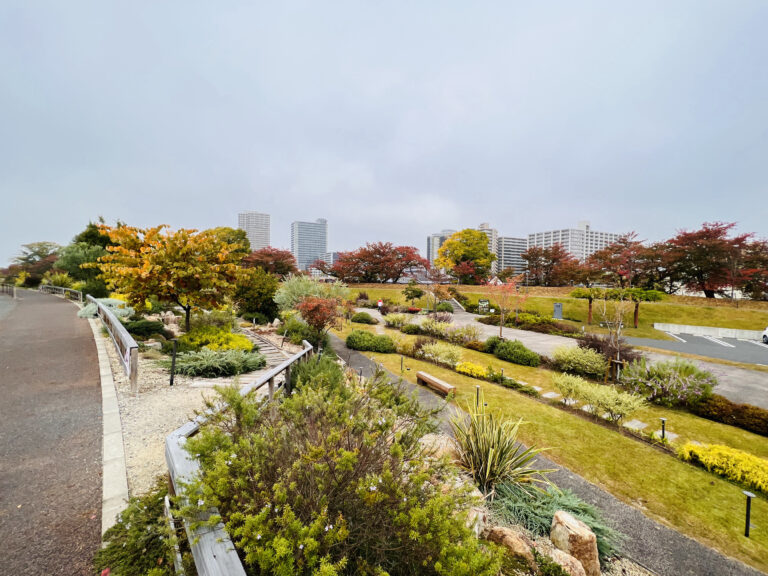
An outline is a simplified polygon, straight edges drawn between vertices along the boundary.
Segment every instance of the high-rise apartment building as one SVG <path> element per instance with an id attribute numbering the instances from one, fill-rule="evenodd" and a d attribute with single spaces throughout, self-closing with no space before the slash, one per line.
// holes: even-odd
<path id="1" fill-rule="evenodd" d="M 245 231 L 252 251 L 261 249 L 270 246 L 270 215 L 252 211 L 246 211 L 238 214 L 238 228 Z"/>
<path id="2" fill-rule="evenodd" d="M 438 257 L 438 251 L 448 238 L 457 231 L 449 229 L 445 229 L 440 232 L 432 234 L 427 238 L 427 247 L 426 258 L 432 265 Z"/>
<path id="3" fill-rule="evenodd" d="M 306 270 L 312 263 L 321 258 L 328 252 L 327 247 L 327 220 L 323 219 L 318 219 L 314 222 L 306 222 L 296 221 L 291 224 L 291 251 L 296 259 L 299 270 Z"/>
<path id="4" fill-rule="evenodd" d="M 527 269 L 527 265 L 526 261 L 522 259 L 522 254 L 527 251 L 528 244 L 527 239 L 523 238 L 505 237 L 498 237 L 498 249 L 497 254 L 498 270 L 502 271 L 510 268 L 514 270 L 515 275 L 522 273 Z"/>
<path id="5" fill-rule="evenodd" d="M 615 242 L 622 235 L 615 233 L 598 232 L 591 230 L 589 222 L 579 222 L 577 228 L 558 230 L 528 234 L 528 248 L 535 247 L 547 248 L 559 243 L 578 260 L 583 261 L 595 252 Z"/>
<path id="6" fill-rule="evenodd" d="M 481 223 L 476 230 L 483 232 L 488 238 L 488 249 L 492 254 L 497 255 L 498 253 L 498 240 L 499 238 L 497 229 L 490 227 L 490 224 L 486 223 Z M 491 268 L 491 273 L 495 274 L 499 271 L 498 260 L 492 263 Z"/>

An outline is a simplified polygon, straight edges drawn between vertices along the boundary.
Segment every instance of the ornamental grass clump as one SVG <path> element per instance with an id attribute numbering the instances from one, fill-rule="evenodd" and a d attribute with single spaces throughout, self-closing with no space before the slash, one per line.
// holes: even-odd
<path id="1" fill-rule="evenodd" d="M 688 442 L 678 450 L 678 455 L 682 460 L 696 464 L 722 477 L 768 495 L 768 460 L 753 455 L 730 447 L 719 445 L 713 445 L 703 446 Z"/>
<path id="2" fill-rule="evenodd" d="M 454 368 L 461 360 L 461 350 L 455 346 L 444 342 L 433 341 L 428 343 L 424 344 L 414 351 L 416 357 L 433 363 L 451 368 Z"/>
<path id="3" fill-rule="evenodd" d="M 678 358 L 672 361 L 658 362 L 648 365 L 644 359 L 632 363 L 621 372 L 621 383 L 628 389 L 645 397 L 651 402 L 665 406 L 693 406 L 712 396 L 713 389 L 717 384 L 717 379 L 709 372 L 699 368 L 691 362 L 683 359 Z"/>
<path id="4" fill-rule="evenodd" d="M 337 364 L 335 377 L 329 377 L 330 364 L 311 360 L 302 369 L 301 383 L 292 394 L 268 405 L 253 397 L 242 398 L 236 389 L 220 389 L 225 410 L 215 414 L 186 445 L 190 453 L 198 456 L 202 470 L 201 477 L 188 486 L 186 496 L 191 505 L 182 510 L 189 520 L 199 524 L 200 512 L 216 507 L 219 513 L 208 520 L 209 525 L 221 521 L 234 542 L 249 576 L 272 574 L 304 576 L 381 576 L 385 574 L 488 576 L 500 575 L 503 556 L 498 547 L 478 540 L 467 524 L 468 510 L 474 501 L 467 488 L 446 489 L 456 485 L 455 472 L 446 459 L 433 459 L 424 451 L 419 439 L 435 430 L 432 411 L 426 411 L 398 385 L 392 385 L 382 372 L 362 381 L 345 378 Z"/>
<path id="5" fill-rule="evenodd" d="M 522 419 L 515 422 L 501 418 L 488 411 L 481 397 L 475 406 L 469 402 L 466 406 L 466 412 L 457 412 L 450 422 L 454 435 L 453 441 L 458 455 L 460 464 L 470 475 L 480 490 L 485 494 L 493 495 L 495 486 L 502 482 L 517 484 L 529 488 L 548 483 L 545 477 L 550 471 L 530 467 L 534 459 L 542 450 L 534 447 L 525 449 L 517 442 L 517 436 Z"/>
<path id="6" fill-rule="evenodd" d="M 392 328 L 399 329 L 406 324 L 410 322 L 410 318 L 407 314 L 403 313 L 392 313 L 383 317 L 386 326 Z"/>
<path id="7" fill-rule="evenodd" d="M 207 347 L 197 351 L 181 353 L 177 356 L 175 368 L 178 374 L 195 377 L 214 378 L 239 375 L 261 369 L 267 364 L 264 356 L 257 352 L 248 352 L 240 349 L 220 350 L 214 350 Z M 164 368 L 170 369 L 172 360 L 166 359 L 161 362 Z"/>

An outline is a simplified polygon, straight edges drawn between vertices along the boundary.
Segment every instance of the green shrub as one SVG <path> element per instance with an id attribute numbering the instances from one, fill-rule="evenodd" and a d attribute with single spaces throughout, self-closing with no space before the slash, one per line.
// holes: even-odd
<path id="1" fill-rule="evenodd" d="M 686 405 L 691 406 L 712 395 L 712 390 L 717 384 L 716 378 L 709 372 L 699 368 L 691 362 L 680 358 L 669 361 L 653 363 L 649 366 L 644 359 L 632 363 L 621 372 L 621 381 L 624 386 L 652 402 L 666 406 Z"/>
<path id="2" fill-rule="evenodd" d="M 250 352 L 240 349 L 213 350 L 209 348 L 204 348 L 198 351 L 186 352 L 178 355 L 176 361 L 176 372 L 187 376 L 213 378 L 237 375 L 254 371 L 264 367 L 266 363 L 265 357 L 257 352 Z M 171 368 L 171 359 L 160 361 L 165 368 Z"/>
<path id="3" fill-rule="evenodd" d="M 204 474 L 188 490 L 188 500 L 194 504 L 184 510 L 193 521 L 203 509 L 216 505 L 249 574 L 319 575 L 323 576 L 403 574 L 473 576 L 498 576 L 502 555 L 497 547 L 479 542 L 465 523 L 472 500 L 467 490 L 443 490 L 455 477 L 444 461 L 429 460 L 418 440 L 426 433 L 435 430 L 427 412 L 382 373 L 360 383 L 340 379 L 306 379 L 291 396 L 284 396 L 274 409 L 259 410 L 258 400 L 223 391 L 227 408 L 187 441 L 189 453 L 198 454 Z"/>
<path id="4" fill-rule="evenodd" d="M 451 323 L 438 321 L 431 318 L 426 318 L 420 325 L 421 333 L 440 339 L 447 339 L 450 330 L 452 326 Z"/>
<path id="5" fill-rule="evenodd" d="M 603 355 L 589 348 L 582 348 L 570 346 L 562 346 L 555 349 L 553 356 L 555 366 L 561 371 L 598 378 L 602 377 L 605 373 L 609 364 Z"/>
<path id="6" fill-rule="evenodd" d="M 139 320 L 135 321 L 130 321 L 125 323 L 124 325 L 126 329 L 130 334 L 146 338 L 154 334 L 163 334 L 165 337 L 165 325 L 160 321 Z"/>
<path id="7" fill-rule="evenodd" d="M 422 334 L 421 327 L 417 324 L 405 324 L 399 329 L 405 334 L 414 335 L 418 335 Z"/>
<path id="8" fill-rule="evenodd" d="M 217 328 L 223 330 L 230 330 L 234 327 L 235 317 L 231 310 L 214 310 L 210 312 L 199 312 L 192 315 L 190 322 L 190 332 L 202 328 Z"/>
<path id="9" fill-rule="evenodd" d="M 553 384 L 560 393 L 564 399 L 571 399 L 580 401 L 589 406 L 592 414 L 601 416 L 605 414 L 610 421 L 617 423 L 644 406 L 644 400 L 640 396 L 620 391 L 612 386 L 597 384 L 587 381 L 580 377 L 567 374 L 557 374 L 552 377 Z"/>
<path id="10" fill-rule="evenodd" d="M 250 352 L 254 347 L 253 343 L 245 336 L 240 334 L 234 334 L 227 328 L 218 328 L 213 325 L 203 325 L 193 329 L 178 338 L 178 350 L 182 352 L 191 351 L 198 351 L 205 347 L 214 350 L 224 350 L 237 349 Z"/>
<path id="11" fill-rule="evenodd" d="M 297 315 L 293 314 L 288 316 L 283 325 L 277 330 L 278 334 L 286 336 L 291 343 L 300 346 L 305 340 L 314 346 L 318 346 L 325 347 L 327 342 L 327 335 L 323 336 L 322 340 L 318 341 L 318 336 L 315 330 L 300 319 Z"/>
<path id="12" fill-rule="evenodd" d="M 494 355 L 500 359 L 520 365 L 536 367 L 540 364 L 540 356 L 527 348 L 519 340 L 511 341 L 506 340 L 495 346 Z"/>
<path id="13" fill-rule="evenodd" d="M 552 485 L 543 491 L 526 490 L 522 487 L 507 483 L 503 483 L 498 487 L 497 496 L 492 503 L 492 511 L 505 522 L 522 526 L 537 536 L 549 535 L 554 514 L 559 510 L 564 510 L 588 525 L 596 536 L 601 564 L 605 562 L 619 553 L 624 536 L 606 524 L 595 507 L 581 499 L 571 491 L 561 491 Z"/>
<path id="14" fill-rule="evenodd" d="M 280 310 L 283 311 L 294 309 L 304 298 L 312 296 L 324 298 L 335 298 L 340 301 L 348 299 L 349 295 L 349 290 L 346 285 L 341 282 L 337 281 L 333 283 L 324 283 L 303 275 L 291 275 L 283 281 L 275 294 L 274 299 Z"/>
<path id="15" fill-rule="evenodd" d="M 447 332 L 446 338 L 449 342 L 463 346 L 464 346 L 470 342 L 477 341 L 481 336 L 479 327 L 472 325 L 466 325 L 468 326 L 450 328 Z"/>
<path id="16" fill-rule="evenodd" d="M 496 347 L 504 340 L 497 336 L 491 336 L 485 341 L 484 346 L 484 352 L 491 354 L 495 354 Z"/>
<path id="17" fill-rule="evenodd" d="M 124 576 L 174 576 L 173 559 L 175 553 L 173 545 L 176 540 L 164 515 L 164 499 L 167 494 L 167 479 L 161 477 L 157 482 L 155 488 L 141 497 L 131 497 L 126 508 L 120 514 L 118 520 L 102 537 L 106 545 L 97 551 L 93 561 L 95 570 L 99 572 L 109 568 L 113 574 Z M 192 565 L 191 555 L 187 553 L 183 559 L 186 566 Z"/>
<path id="18" fill-rule="evenodd" d="M 454 368 L 461 360 L 461 352 L 459 348 L 444 342 L 433 341 L 422 346 L 416 353 L 417 357 L 436 364 Z"/>
<path id="19" fill-rule="evenodd" d="M 768 436 L 768 410 L 748 404 L 741 404 L 735 403 L 720 395 L 714 394 L 710 397 L 705 398 L 690 407 L 691 411 L 698 416 L 714 421 L 737 427 L 764 436 Z"/>
<path id="20" fill-rule="evenodd" d="M 351 322 L 356 323 L 372 325 L 378 324 L 378 321 L 366 312 L 358 312 L 351 317 Z"/>
<path id="21" fill-rule="evenodd" d="M 291 384 L 292 389 L 297 389 L 302 387 L 304 383 L 311 383 L 316 386 L 324 388 L 338 388 L 342 383 L 344 376 L 338 365 L 332 357 L 325 354 L 316 356 L 305 362 L 301 362 L 293 365 L 290 372 Z"/>
<path id="22" fill-rule="evenodd" d="M 454 442 L 461 467 L 467 471 L 483 494 L 491 493 L 499 482 L 524 483 L 545 483 L 544 475 L 550 471 L 534 469 L 530 465 L 541 450 L 533 448 L 523 449 L 517 441 L 517 435 L 522 419 L 514 422 L 500 418 L 487 410 L 481 397 L 477 406 L 467 403 L 466 410 L 467 414 L 459 411 L 451 420 L 451 425 L 454 435 Z"/>
<path id="23" fill-rule="evenodd" d="M 481 352 L 485 352 L 485 343 L 481 341 L 477 340 L 473 340 L 466 343 L 464 346 L 469 349 Z"/>
<path id="24" fill-rule="evenodd" d="M 404 325 L 408 324 L 410 320 L 409 316 L 403 313 L 393 313 L 391 314 L 385 315 L 383 319 L 387 327 L 391 327 L 397 329 L 401 329 Z"/>
<path id="25" fill-rule="evenodd" d="M 246 312 L 242 314 L 242 317 L 245 321 L 257 324 L 258 325 L 265 325 L 271 322 L 268 317 L 264 314 L 260 312 Z"/>
<path id="26" fill-rule="evenodd" d="M 346 346 L 351 349 L 361 351 L 370 351 L 382 353 L 395 353 L 395 345 L 391 338 L 385 335 L 377 335 L 361 330 L 353 330 L 347 337 L 346 342 Z"/>
<path id="27" fill-rule="evenodd" d="M 453 307 L 450 303 L 446 302 L 441 302 L 437 304 L 436 309 L 435 307 L 436 312 L 444 312 L 453 313 Z"/>
<path id="28" fill-rule="evenodd" d="M 748 453 L 722 445 L 716 445 L 702 446 L 691 443 L 687 443 L 679 449 L 678 455 L 682 460 L 699 465 L 711 472 L 751 489 L 754 489 L 768 495 L 768 461 Z"/>
<path id="29" fill-rule="evenodd" d="M 251 268 L 241 268 L 236 281 L 233 301 L 238 311 L 242 315 L 249 313 L 261 313 L 270 320 L 276 317 L 278 310 L 274 298 L 279 286 L 279 280 L 277 276 L 268 272 L 259 266 Z"/>

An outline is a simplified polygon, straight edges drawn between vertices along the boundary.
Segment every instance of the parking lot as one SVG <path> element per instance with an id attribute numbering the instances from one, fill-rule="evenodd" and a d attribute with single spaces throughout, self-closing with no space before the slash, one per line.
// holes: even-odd
<path id="1" fill-rule="evenodd" d="M 628 342 L 635 346 L 643 346 L 733 361 L 768 366 L 768 345 L 764 344 L 758 340 L 746 340 L 730 338 L 716 338 L 708 336 L 698 336 L 686 334 L 669 334 L 674 340 L 661 340 L 642 338 L 627 338 Z"/>

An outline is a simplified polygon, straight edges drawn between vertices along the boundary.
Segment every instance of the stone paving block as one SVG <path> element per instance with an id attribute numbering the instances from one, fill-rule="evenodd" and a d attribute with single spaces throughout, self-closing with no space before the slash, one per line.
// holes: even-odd
<path id="1" fill-rule="evenodd" d="M 555 392 L 548 392 L 544 394 L 543 393 L 542 397 L 550 399 L 554 399 L 560 397 L 560 394 L 559 394 Z"/>
<path id="2" fill-rule="evenodd" d="M 641 431 L 649 425 L 645 423 L 636 419 L 634 419 L 624 423 L 624 427 L 634 430 Z"/>
<path id="3" fill-rule="evenodd" d="M 532 388 L 538 392 L 542 392 L 541 391 L 543 388 L 539 386 L 532 386 Z"/>
<path id="4" fill-rule="evenodd" d="M 572 406 L 576 404 L 577 404 L 577 400 L 573 399 L 564 399 L 563 402 L 566 406 Z"/>

